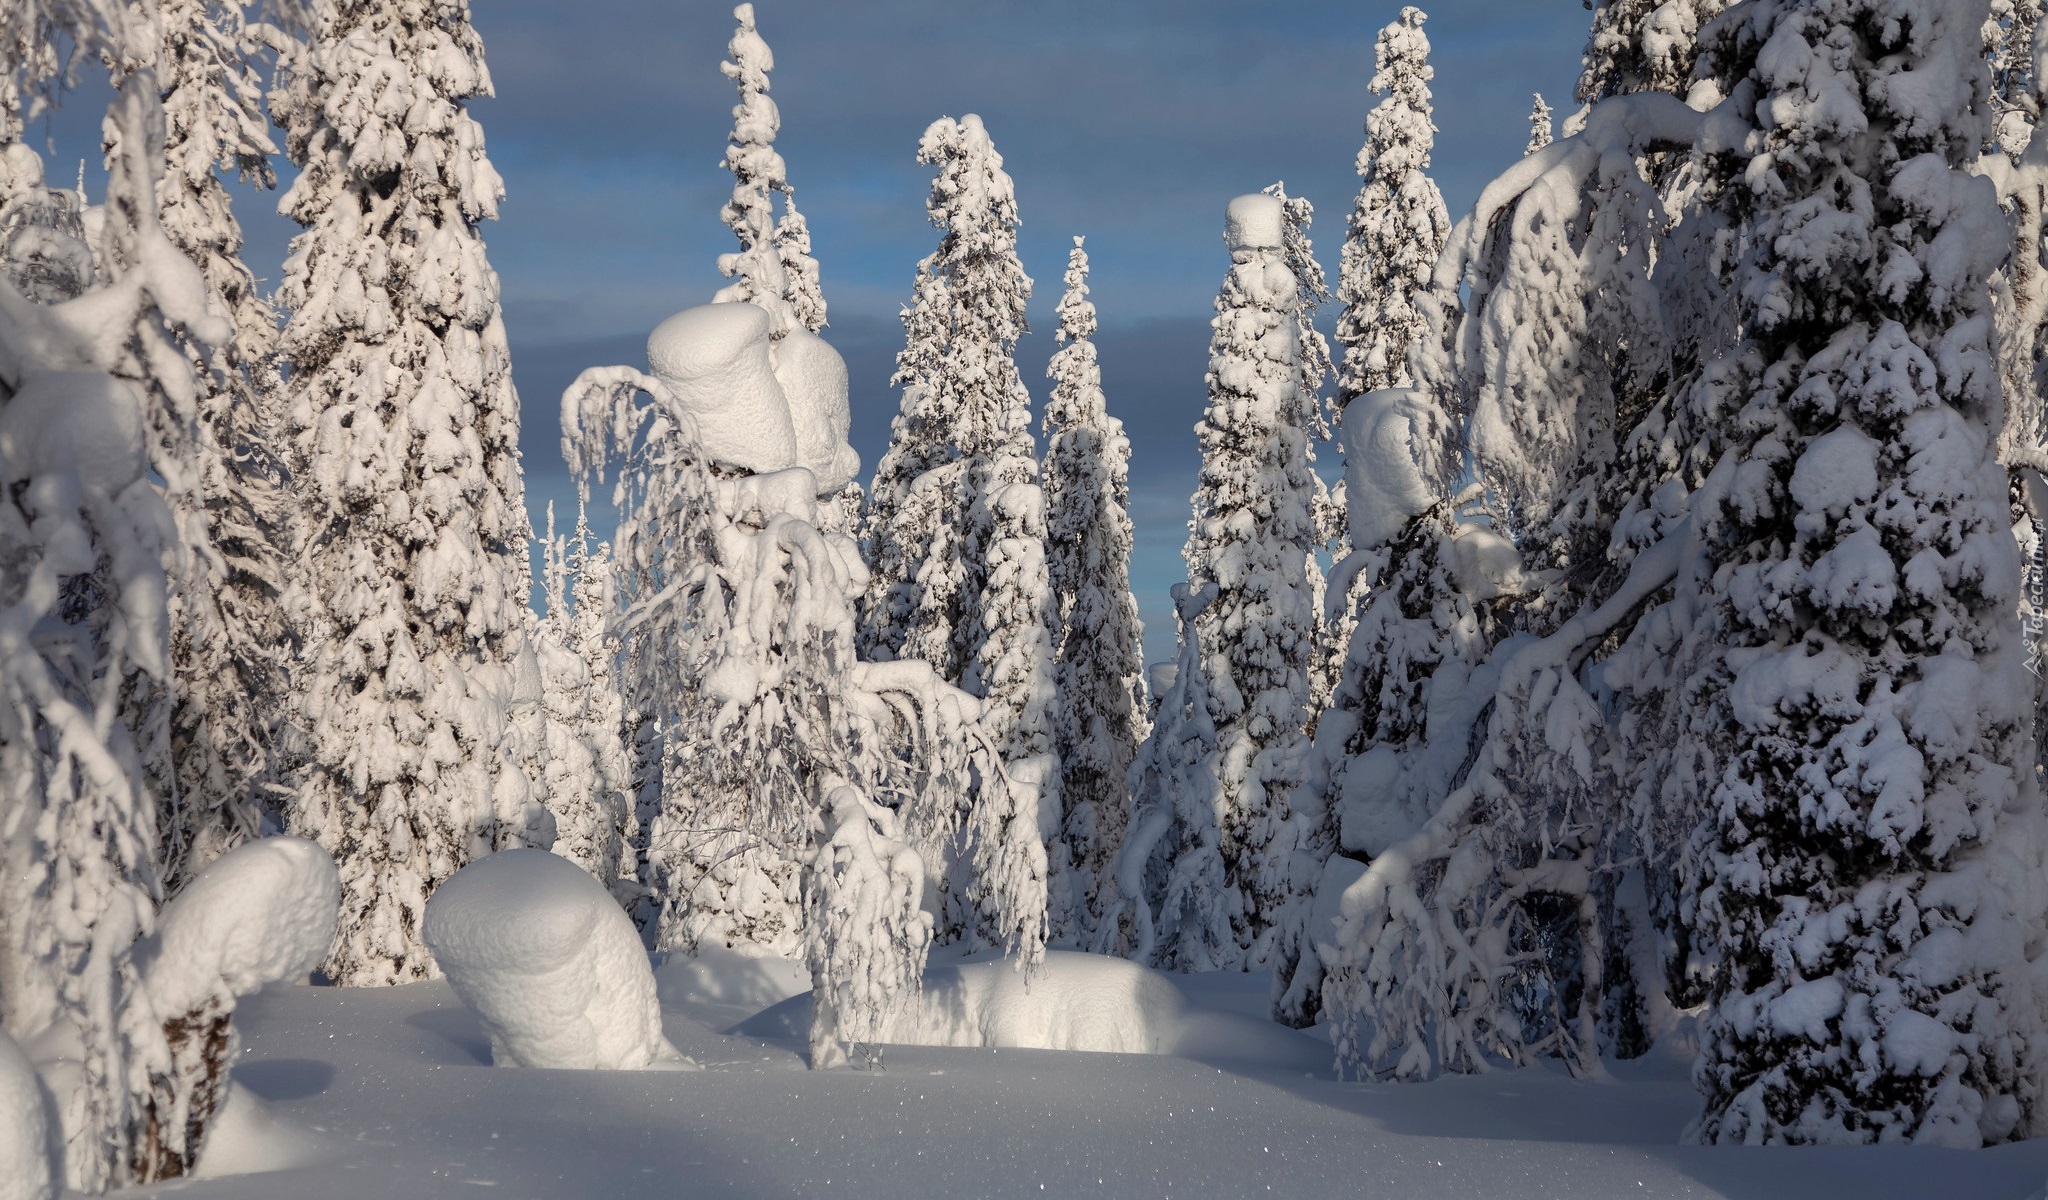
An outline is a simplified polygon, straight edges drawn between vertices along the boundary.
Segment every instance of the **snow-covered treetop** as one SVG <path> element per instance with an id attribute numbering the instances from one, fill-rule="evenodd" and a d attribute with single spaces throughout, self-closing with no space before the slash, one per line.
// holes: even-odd
<path id="1" fill-rule="evenodd" d="M 1693 76 L 1701 29 L 1729 5 L 1733 0 L 1593 0 L 1594 16 L 1575 97 L 1587 106 L 1607 97 L 1658 90 L 1683 97 Z M 1575 122 L 1567 125 L 1567 132 L 1575 132 Z"/>
<path id="2" fill-rule="evenodd" d="M 1075 235 L 1063 281 L 1066 289 L 1057 307 L 1058 323 L 1055 340 L 1062 345 L 1092 339 L 1098 327 L 1095 307 L 1089 299 L 1088 277 L 1089 262 L 1084 245 L 1084 237 Z"/>
<path id="3" fill-rule="evenodd" d="M 1410 382 L 1407 361 L 1410 347 L 1426 333 L 1420 303 L 1451 225 L 1440 191 L 1428 176 L 1434 137 L 1429 40 L 1421 29 L 1427 16 L 1411 6 L 1378 35 L 1372 90 L 1385 98 L 1368 114 L 1356 168 L 1363 181 L 1347 225 L 1336 296 L 1343 306 L 1335 338 L 1344 349 L 1335 398 L 1340 409 L 1361 394 Z"/>
<path id="4" fill-rule="evenodd" d="M 954 323 L 944 343 L 949 355 L 986 355 L 984 364 L 962 363 L 949 370 L 926 374 L 940 408 L 964 406 L 957 445 L 963 457 L 1012 452 L 1030 458 L 1027 394 L 1010 358 L 1016 343 L 1028 329 L 1025 312 L 1033 288 L 1017 254 L 1018 213 L 1014 185 L 980 117 L 971 113 L 956 121 L 943 117 L 929 126 L 920 140 L 918 162 L 938 167 L 927 205 L 931 221 L 945 230 L 940 245 L 920 271 L 944 277 Z M 1026 418 L 1020 426 L 1010 419 L 1020 413 Z M 955 387 L 966 394 L 942 394 Z"/>
<path id="5" fill-rule="evenodd" d="M 733 12 L 739 24 L 729 44 L 730 59 L 720 64 L 722 73 L 737 83 L 741 100 L 733 109 L 734 125 L 721 166 L 734 174 L 734 191 L 720 216 L 741 242 L 740 251 L 719 256 L 719 272 L 736 280 L 714 296 L 716 302 L 752 302 L 769 313 L 774 334 L 778 338 L 799 323 L 787 296 L 789 279 L 777 247 L 773 195 L 788 188 L 784 161 L 773 146 L 780 125 L 779 110 L 769 95 L 769 74 L 773 67 L 772 51 L 756 30 L 752 4 L 740 4 Z"/>
<path id="6" fill-rule="evenodd" d="M 1536 93 L 1529 120 L 1531 133 L 1524 154 L 1531 154 L 1553 143 L 1553 111 L 1540 93 Z"/>

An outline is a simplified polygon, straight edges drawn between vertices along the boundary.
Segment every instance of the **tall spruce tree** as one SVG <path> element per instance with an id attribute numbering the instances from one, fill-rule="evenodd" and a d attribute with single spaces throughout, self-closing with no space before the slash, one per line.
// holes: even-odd
<path id="1" fill-rule="evenodd" d="M 863 652 L 878 660 L 918 659 L 987 703 L 985 724 L 1017 778 L 1020 818 L 1007 837 L 1034 826 L 1045 841 L 1054 899 L 1072 894 L 1060 845 L 1059 773 L 1052 743 L 1054 601 L 1045 561 L 1045 508 L 1029 420 L 1029 399 L 1013 359 L 1032 285 L 1017 256 L 1015 191 L 980 117 L 934 121 L 920 141 L 919 161 L 938 168 L 927 207 L 933 223 L 945 230 L 938 249 L 919 264 L 915 303 L 905 311 L 906 341 L 895 378 L 906 390 L 871 492 L 869 537 L 873 568 L 864 613 Z M 969 935 L 981 919 L 957 915 L 940 923 L 940 940 Z M 1069 913 L 1056 909 L 1054 937 L 1067 937 Z"/>
<path id="2" fill-rule="evenodd" d="M 1317 614 L 1308 568 L 1317 539 L 1312 507 L 1316 493 L 1300 396 L 1302 373 L 1296 327 L 1300 283 L 1287 265 L 1285 204 L 1263 193 L 1231 201 L 1226 238 L 1233 263 L 1217 299 L 1208 376 L 1210 400 L 1196 431 L 1204 454 L 1184 558 L 1192 584 L 1216 583 L 1219 596 L 1196 623 L 1221 772 L 1218 805 L 1224 885 L 1213 902 L 1231 923 L 1235 945 L 1220 964 L 1238 970 L 1267 964 L 1288 951 L 1275 943 L 1298 931 L 1277 922 L 1283 909 L 1306 897 L 1313 880 L 1302 880 L 1301 842 L 1320 820 L 1298 818 L 1294 808 L 1306 751 Z"/>
<path id="3" fill-rule="evenodd" d="M 161 225 L 172 243 L 201 268 L 212 308 L 232 321 L 233 337 L 201 362 L 190 486 L 175 493 L 179 520 L 193 549 L 172 565 L 175 684 L 172 737 L 177 787 L 166 798 L 162 845 L 165 887 L 174 890 L 219 853 L 258 831 L 264 808 L 276 806 L 291 642 L 284 557 L 293 549 L 296 516 L 276 451 L 276 315 L 241 258 L 242 236 L 220 171 L 230 171 L 264 188 L 276 186 L 255 61 L 262 47 L 240 7 L 195 0 L 169 0 L 160 7 L 158 69 L 165 113 L 166 178 L 159 191 Z"/>
<path id="4" fill-rule="evenodd" d="M 309 774 L 287 826 L 329 848 L 341 868 L 344 893 L 340 932 L 326 971 L 340 983 L 389 984 L 425 977 L 435 969 L 417 931 L 427 896 L 466 862 L 491 850 L 544 839 L 508 712 L 520 676 L 535 674 L 526 635 L 528 525 L 517 442 L 519 418 L 498 294 L 477 226 L 495 216 L 503 188 L 465 103 L 492 90 L 466 0 L 425 7 L 385 0 L 331 0 L 319 7 L 310 44 L 272 101 L 299 174 L 280 207 L 306 229 L 293 241 L 278 299 L 290 313 L 280 344 L 290 369 L 285 411 L 306 536 L 312 642 L 297 690 L 310 741 Z"/>
<path id="5" fill-rule="evenodd" d="M 1079 236 L 1070 252 L 1056 338 L 1062 345 L 1048 368 L 1054 383 L 1045 411 L 1048 572 L 1059 612 L 1059 638 L 1055 676 L 1056 736 L 1065 819 L 1062 835 L 1075 871 L 1075 908 L 1087 920 L 1072 932 L 1087 937 L 1115 891 L 1110 869 L 1129 817 L 1129 770 L 1147 726 L 1143 692 L 1142 628 L 1128 578 L 1134 531 L 1128 513 L 1130 448 L 1121 423 L 1107 413 L 1093 338 L 1098 325 L 1087 282 L 1090 263 Z"/>
<path id="6" fill-rule="evenodd" d="M 1717 151 L 1723 177 L 1756 182 L 1717 193 L 1739 236 L 1736 272 L 1745 337 L 1727 372 L 1706 378 L 1694 397 L 1706 418 L 1728 423 L 1738 466 L 1701 514 L 1712 565 L 1716 668 L 1692 695 L 1720 767 L 1691 857 L 1698 933 L 1722 946 L 1694 1074 L 1707 1100 L 1695 1135 L 1708 1142 L 1916 1141 L 1968 1146 L 2022 1136 L 2032 1127 L 2035 1008 L 2018 948 L 2039 914 L 2019 914 L 1991 866 L 2027 830 L 2040 798 L 2013 766 L 2030 758 L 2014 609 L 2018 573 L 1994 448 L 2002 411 L 1988 337 L 1988 280 L 2004 241 L 1990 189 L 1965 173 L 1987 140 L 1989 81 L 1983 50 L 1984 1 L 1876 5 L 1865 0 L 1779 0 L 1751 5 L 1717 26 L 1710 50 L 1736 114 L 1761 132 Z M 1911 82 L 1936 77 L 1955 85 L 1927 95 Z"/>

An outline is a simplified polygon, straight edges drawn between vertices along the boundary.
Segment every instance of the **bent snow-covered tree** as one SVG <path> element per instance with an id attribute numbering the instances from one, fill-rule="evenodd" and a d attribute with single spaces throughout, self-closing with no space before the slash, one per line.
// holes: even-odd
<path id="1" fill-rule="evenodd" d="M 417 931 L 428 895 L 467 861 L 498 848 L 547 841 L 546 812 L 532 799 L 509 710 L 522 677 L 538 675 L 526 643 L 529 539 L 517 442 L 519 418 L 495 276 L 477 226 L 495 216 L 503 188 L 466 101 L 492 93 L 482 47 L 462 0 L 426 8 L 381 0 L 340 0 L 322 6 L 309 45 L 272 101 L 299 172 L 281 207 L 306 230 L 293 240 L 278 298 L 290 314 L 280 345 L 290 369 L 285 412 L 306 540 L 311 642 L 296 690 L 310 743 L 307 779 L 286 824 L 335 853 L 344 886 L 340 930 L 327 972 L 343 984 L 387 984 L 425 977 L 435 969 Z"/>

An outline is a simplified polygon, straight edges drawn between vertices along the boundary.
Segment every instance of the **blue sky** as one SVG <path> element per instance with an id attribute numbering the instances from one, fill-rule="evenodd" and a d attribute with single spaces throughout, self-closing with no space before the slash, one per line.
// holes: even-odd
<path id="1" fill-rule="evenodd" d="M 1397 17 L 1399 4 L 1300 0 L 1282 7 L 1223 0 L 862 0 L 759 0 L 756 21 L 777 56 L 772 89 L 784 118 L 779 147 L 812 230 L 832 320 L 826 335 L 848 358 L 865 475 L 882 448 L 897 398 L 887 384 L 915 262 L 936 244 L 922 207 L 930 176 L 913 161 L 920 131 L 938 115 L 982 114 L 1018 188 L 1024 265 L 1038 283 L 1019 363 L 1039 402 L 1070 236 L 1088 236 L 1107 400 L 1131 433 L 1136 588 L 1148 627 L 1148 660 L 1172 656 L 1168 587 L 1176 580 L 1197 459 L 1192 427 L 1202 411 L 1210 303 L 1228 262 L 1219 237 L 1226 200 L 1279 180 L 1317 205 L 1317 252 L 1332 278 L 1352 197 L 1377 29 Z M 696 0 L 480 0 L 472 10 L 487 47 L 498 96 L 474 106 L 509 194 L 499 221 L 484 231 L 500 276 L 524 419 L 523 451 L 537 525 L 546 500 L 574 503 L 559 451 L 558 395 L 582 366 L 641 361 L 645 333 L 669 313 L 704 301 L 719 284 L 714 259 L 734 244 L 716 216 L 731 183 L 719 166 L 735 91 L 717 69 L 732 27 L 730 3 Z M 1456 217 L 1522 149 L 1532 91 L 1565 114 L 1589 17 L 1579 0 L 1442 0 L 1430 12 L 1439 139 L 1434 172 Z M 271 199 L 245 192 L 238 209 L 250 231 L 249 261 L 259 277 L 275 278 L 292 227 L 272 213 Z M 84 95 L 54 123 L 53 177 L 66 177 L 99 115 Z"/>

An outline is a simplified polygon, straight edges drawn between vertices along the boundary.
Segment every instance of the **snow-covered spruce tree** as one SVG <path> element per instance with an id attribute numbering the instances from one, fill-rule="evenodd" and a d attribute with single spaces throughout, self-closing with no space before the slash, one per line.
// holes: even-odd
<path id="1" fill-rule="evenodd" d="M 1653 91 L 1684 97 L 1695 75 L 1699 32 L 1734 0 L 1592 0 L 1593 19 L 1575 95 L 1583 108 L 1567 122 L 1565 133 L 1578 134 L 1590 107 L 1607 97 Z"/>
<path id="2" fill-rule="evenodd" d="M 312 641 L 297 683 L 312 761 L 286 824 L 334 853 L 344 882 L 341 928 L 327 973 L 342 984 L 387 984 L 425 977 L 434 970 L 417 925 L 433 888 L 478 854 L 545 840 L 545 810 L 533 801 L 508 712 L 519 676 L 533 672 L 526 632 L 528 526 L 517 446 L 518 412 L 497 293 L 477 224 L 494 216 L 503 189 L 465 102 L 490 93 L 490 79 L 465 0 L 425 8 L 385 0 L 336 0 L 320 8 L 309 46 L 271 102 L 300 173 L 280 207 L 306 230 L 293 241 L 278 299 L 291 314 L 279 344 L 290 370 L 284 399 L 305 537 Z"/>
<path id="3" fill-rule="evenodd" d="M 2035 1128 L 2038 1010 L 2020 950 L 2041 921 L 1998 864 L 2023 853 L 2040 796 L 2014 769 L 2030 755 L 2015 611 L 2018 572 L 1994 450 L 2001 411 L 1989 336 L 1988 278 L 2004 241 L 1990 186 L 1965 174 L 1987 139 L 1989 77 L 1981 46 L 1986 3 L 1873 4 L 1862 0 L 1782 0 L 1730 11 L 1710 46 L 1735 118 L 1759 131 L 1712 144 L 1725 176 L 1757 182 L 1718 193 L 1741 235 L 1736 270 L 1746 336 L 1730 372 L 1704 381 L 1696 403 L 1729 426 L 1739 464 L 1713 505 L 1699 509 L 1711 561 L 1719 667 L 1689 700 L 1708 718 L 1720 771 L 1691 857 L 1699 934 L 1723 947 L 1694 1073 L 1707 1104 L 1693 1135 L 1706 1142 L 1924 1142 L 1971 1146 L 2023 1136 Z M 1933 94 L 1916 87 L 1925 78 L 1951 82 Z"/>
<path id="4" fill-rule="evenodd" d="M 581 866 L 609 888 L 619 887 L 630 812 L 626 794 L 630 781 L 622 735 L 624 709 L 615 683 L 614 648 L 607 629 L 612 603 L 608 544 L 591 549 L 591 534 L 580 506 L 574 535 L 558 539 L 550 503 L 544 553 L 543 589 L 546 609 L 535 630 L 534 647 L 544 683 L 545 735 L 530 749 L 536 752 L 527 769 L 556 823 L 555 852 Z"/>
<path id="5" fill-rule="evenodd" d="M 172 623 L 175 684 L 171 747 L 178 774 L 162 822 L 163 883 L 172 892 L 218 854 L 257 832 L 263 808 L 277 805 L 277 750 L 292 642 L 282 561 L 294 546 L 294 506 L 284 492 L 282 464 L 276 453 L 276 318 L 240 255 L 243 237 L 218 170 L 231 170 L 264 188 L 276 185 L 254 61 L 262 46 L 240 7 L 195 0 L 165 0 L 158 13 L 162 41 L 157 58 L 166 119 L 166 177 L 158 192 L 164 234 L 202 269 L 212 308 L 232 320 L 234 335 L 202 364 L 188 482 L 171 495 L 188 550 L 172 565 Z"/>
<path id="6" fill-rule="evenodd" d="M 1340 611 L 1325 621 L 1325 579 L 1318 553 L 1327 550 L 1339 557 L 1343 554 L 1341 491 L 1333 494 L 1314 470 L 1317 445 L 1330 440 L 1330 411 L 1322 389 L 1335 370 L 1327 341 L 1315 324 L 1315 312 L 1332 298 L 1322 269 L 1314 256 L 1310 232 L 1314 206 L 1304 197 L 1288 197 L 1282 180 L 1263 190 L 1282 202 L 1286 220 L 1284 241 L 1286 266 L 1297 280 L 1296 339 L 1299 352 L 1300 379 L 1289 421 L 1304 430 L 1313 496 L 1309 502 L 1316 549 L 1310 552 L 1304 569 L 1317 622 L 1317 644 L 1309 677 L 1311 722 L 1326 706 L 1341 671 L 1342 648 L 1350 627 L 1349 611 Z"/>
<path id="7" fill-rule="evenodd" d="M 1285 263 L 1286 206 L 1272 195 L 1251 195 L 1231 201 L 1226 238 L 1233 262 L 1216 302 L 1208 377 L 1209 403 L 1195 430 L 1204 454 L 1184 558 L 1193 584 L 1215 583 L 1219 594 L 1197 622 L 1209 708 L 1218 739 L 1220 848 L 1225 866 L 1224 885 L 1210 900 L 1232 923 L 1234 950 L 1227 947 L 1218 965 L 1232 969 L 1260 967 L 1292 957 L 1292 946 L 1275 943 L 1299 932 L 1282 911 L 1307 899 L 1305 842 L 1320 824 L 1318 813 L 1295 813 L 1295 790 L 1304 768 L 1317 617 L 1307 566 L 1317 540 L 1311 507 L 1316 491 L 1307 456 L 1308 431 L 1301 427 L 1301 371 L 1295 326 L 1300 284 Z"/>
<path id="8" fill-rule="evenodd" d="M 1172 589 L 1179 629 L 1179 648 L 1173 680 L 1159 697 L 1152 728 L 1130 769 L 1131 816 L 1113 865 L 1113 878 L 1103 884 L 1104 907 L 1097 927 L 1095 951 L 1131 958 L 1141 964 L 1186 972 L 1228 969 L 1242 958 L 1229 913 L 1217 900 L 1228 886 L 1220 845 L 1221 811 L 1219 743 L 1212 713 L 1197 622 L 1218 597 L 1217 585 L 1178 583 Z"/>
<path id="9" fill-rule="evenodd" d="M 896 378 L 906 391 L 871 493 L 869 540 L 875 570 L 866 597 L 864 652 L 882 661 L 916 657 L 985 702 L 989 736 L 1001 747 L 1021 810 L 1006 839 L 1036 827 L 1051 873 L 1048 891 L 1062 906 L 1073 891 L 1060 847 L 1059 773 L 1052 743 L 1053 630 L 1057 615 L 1044 559 L 1045 512 L 1029 419 L 1029 399 L 1013 359 L 1032 285 L 1017 256 L 1015 189 L 978 115 L 934 121 L 920 141 L 919 161 L 938 168 L 927 205 L 932 221 L 944 230 L 938 249 L 919 265 L 917 300 L 905 313 L 906 339 Z M 979 918 L 956 908 L 941 916 L 938 938 L 993 940 L 987 912 L 978 901 Z M 1024 847 L 976 846 L 972 854 L 1024 855 Z M 1070 911 L 1054 910 L 1054 937 L 1067 937 Z"/>
<path id="10" fill-rule="evenodd" d="M 1062 833 L 1075 873 L 1075 912 L 1086 920 L 1071 931 L 1076 939 L 1092 939 L 1095 923 L 1115 894 L 1111 863 L 1123 840 L 1130 810 L 1129 770 L 1146 733 L 1141 626 L 1128 575 L 1134 535 L 1128 511 L 1129 444 L 1120 422 L 1107 413 L 1093 338 L 1097 328 L 1095 308 L 1088 298 L 1088 257 L 1078 236 L 1069 257 L 1056 337 L 1062 345 L 1048 368 L 1054 383 L 1045 411 L 1048 571 L 1058 607 L 1060 637 L 1055 675 L 1056 733 L 1065 821 Z"/>
<path id="11" fill-rule="evenodd" d="M 75 1191 L 93 1192 L 179 1173 L 205 1123 L 168 1122 L 157 1101 L 187 1088 L 172 1068 L 174 1034 L 146 984 L 135 947 L 154 924 L 158 788 L 167 778 L 171 652 L 164 565 L 179 531 L 154 481 L 181 465 L 168 457 L 185 444 L 157 437 L 158 412 L 198 390 L 184 347 L 216 347 L 230 337 L 227 322 L 208 309 L 206 283 L 157 223 L 165 120 L 149 59 L 155 31 L 126 7 L 83 4 L 13 7 L 0 15 L 0 44 L 19 47 L 62 35 L 87 59 L 112 63 L 118 90 L 105 120 L 110 159 L 104 241 L 110 270 L 78 301 L 45 307 L 0 279 L 0 559 L 13 565 L 0 576 L 0 925 L 0 1025 L 48 1057 L 38 1065 L 57 1102 L 67 1181 Z M 35 93 L 47 84 L 35 55 L 9 64 L 9 87 Z"/>
<path id="12" fill-rule="evenodd" d="M 1529 118 L 1530 134 L 1524 154 L 1532 154 L 1551 144 L 1554 140 L 1553 110 L 1544 100 L 1541 94 L 1537 92 Z"/>

